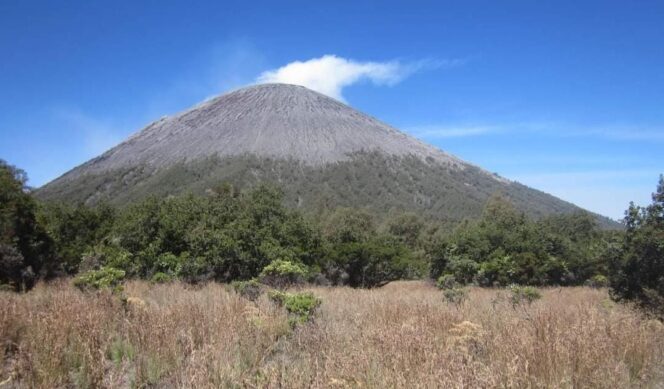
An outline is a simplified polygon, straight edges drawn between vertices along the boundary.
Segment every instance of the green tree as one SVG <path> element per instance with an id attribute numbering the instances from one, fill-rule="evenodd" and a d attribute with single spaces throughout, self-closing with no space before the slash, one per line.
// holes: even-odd
<path id="1" fill-rule="evenodd" d="M 417 267 L 411 251 L 402 243 L 390 236 L 376 236 L 369 239 L 352 242 L 337 243 L 330 246 L 327 256 L 328 262 L 326 268 L 327 275 L 335 284 L 346 284 L 352 287 L 378 287 L 396 279 L 410 278 Z"/>
<path id="2" fill-rule="evenodd" d="M 424 221 L 417 215 L 411 212 L 407 212 L 393 216 L 387 220 L 386 227 L 388 233 L 398 238 L 403 243 L 413 249 L 417 248 L 420 237 L 425 227 Z"/>
<path id="3" fill-rule="evenodd" d="M 488 201 L 480 220 L 462 222 L 449 236 L 445 237 L 428 249 L 431 260 L 431 276 L 436 279 L 443 274 L 452 274 L 460 283 L 476 282 L 482 285 L 507 285 L 513 283 L 537 285 L 566 284 L 579 284 L 596 274 L 601 257 L 599 248 L 604 247 L 596 226 L 586 215 L 561 215 L 554 218 L 535 221 L 528 219 L 525 215 L 514 208 L 509 201 L 500 196 L 494 196 Z"/>
<path id="4" fill-rule="evenodd" d="M 0 160 L 0 283 L 8 284 L 16 291 L 29 289 L 33 286 L 39 276 L 50 276 L 56 274 L 58 270 L 58 265 L 54 260 L 52 242 L 44 229 L 38 222 L 35 214 L 37 206 L 26 185 L 27 179 L 25 172 Z"/>
<path id="5" fill-rule="evenodd" d="M 376 224 L 373 216 L 367 211 L 363 209 L 341 208 L 337 208 L 326 223 L 324 230 L 325 235 L 328 240 L 335 243 L 341 243 L 360 242 L 367 241 L 370 237 L 375 235 L 376 231 Z"/>
<path id="6" fill-rule="evenodd" d="M 78 272 L 79 265 L 84 254 L 91 251 L 93 247 L 109 234 L 115 218 L 115 210 L 107 204 L 103 203 L 90 207 L 80 204 L 74 206 L 61 203 L 51 203 L 42 206 L 38 215 L 40 222 L 46 229 L 48 234 L 54 242 L 56 254 L 66 273 L 71 274 Z"/>
<path id="7" fill-rule="evenodd" d="M 108 265 L 124 270 L 129 277 L 151 278 L 158 273 L 181 277 L 193 282 L 211 279 L 222 281 L 245 280 L 257 277 L 263 268 L 276 260 L 285 260 L 309 266 L 319 261 L 321 241 L 318 230 L 296 212 L 289 210 L 282 204 L 283 192 L 268 185 L 260 185 L 249 191 L 238 193 L 226 186 L 220 186 L 210 192 L 208 196 L 196 196 L 187 194 L 161 199 L 153 197 L 133 205 L 122 211 L 101 247 L 97 247 L 88 257 L 98 262 L 97 266 Z"/>
<path id="8" fill-rule="evenodd" d="M 646 207 L 640 207 L 631 203 L 625 214 L 624 222 L 626 230 L 623 240 L 619 246 L 610 248 L 611 264 L 610 281 L 611 293 L 615 300 L 634 302 L 646 310 L 664 318 L 664 176 L 660 175 L 659 181 L 656 192 L 652 196 L 652 203 Z"/>

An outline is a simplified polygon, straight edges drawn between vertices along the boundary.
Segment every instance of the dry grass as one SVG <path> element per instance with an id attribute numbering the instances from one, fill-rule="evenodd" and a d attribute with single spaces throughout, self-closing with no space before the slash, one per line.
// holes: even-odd
<path id="1" fill-rule="evenodd" d="M 85 294 L 64 283 L 39 287 L 27 294 L 0 293 L 0 388 L 11 387 L 278 387 L 664 387 L 664 329 L 661 323 L 648 321 L 626 308 L 610 302 L 605 291 L 584 288 L 544 289 L 542 299 L 529 306 L 513 308 L 505 290 L 473 289 L 466 304 L 458 307 L 444 303 L 440 290 L 421 282 L 394 283 L 377 290 L 355 290 L 347 288 L 316 288 L 310 289 L 324 301 L 314 321 L 290 331 L 286 315 L 263 296 L 254 304 L 219 285 L 211 284 L 195 290 L 179 284 L 153 286 L 139 281 L 126 285 L 126 294 L 135 298 L 125 307 L 117 297 L 106 293 Z"/>

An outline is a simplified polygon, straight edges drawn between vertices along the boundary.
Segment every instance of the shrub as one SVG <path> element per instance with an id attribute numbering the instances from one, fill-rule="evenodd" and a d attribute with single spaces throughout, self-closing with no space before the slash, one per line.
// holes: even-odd
<path id="1" fill-rule="evenodd" d="M 270 290 L 268 294 L 269 299 L 277 305 L 279 306 L 283 306 L 285 301 L 289 294 L 288 293 L 277 290 Z"/>
<path id="2" fill-rule="evenodd" d="M 311 320 L 316 310 L 322 301 L 310 292 L 296 293 L 287 293 L 279 291 L 271 291 L 269 295 L 270 299 L 280 306 L 283 306 L 289 314 L 289 322 L 293 327 L 299 324 L 305 323 Z"/>
<path id="3" fill-rule="evenodd" d="M 472 282 L 476 275 L 480 267 L 480 265 L 472 259 L 464 257 L 453 257 L 447 265 L 447 271 L 454 275 L 455 279 L 459 282 L 463 284 L 467 284 Z"/>
<path id="4" fill-rule="evenodd" d="M 73 282 L 76 287 L 83 291 L 87 290 L 96 289 L 94 290 L 110 288 L 115 292 L 118 292 L 122 290 L 122 282 L 125 276 L 125 271 L 109 267 L 102 267 L 101 269 L 88 271 L 76 277 Z"/>
<path id="5" fill-rule="evenodd" d="M 531 286 L 523 286 L 513 285 L 510 286 L 511 296 L 511 302 L 514 308 L 515 307 L 524 303 L 531 304 L 542 297 L 539 291 L 535 288 Z"/>
<path id="6" fill-rule="evenodd" d="M 172 275 L 180 273 L 182 268 L 182 262 L 188 259 L 187 252 L 180 256 L 175 255 L 170 252 L 166 252 L 159 255 L 156 260 L 153 266 L 153 271 L 156 273 L 164 273 Z"/>
<path id="7" fill-rule="evenodd" d="M 342 283 L 347 284 L 352 287 L 363 287 L 370 288 L 383 286 L 391 281 L 408 277 L 420 265 L 409 248 L 393 237 L 383 235 L 373 237 L 367 241 L 344 243 L 337 243 L 330 246 L 327 255 L 328 262 L 326 274 L 330 280 L 337 284 Z"/>
<path id="8" fill-rule="evenodd" d="M 307 293 L 298 293 L 289 295 L 284 302 L 284 306 L 291 317 L 290 320 L 291 324 L 301 324 L 311 320 L 316 309 L 321 304 L 321 300 L 313 295 L 314 294 L 309 292 Z"/>
<path id="9" fill-rule="evenodd" d="M 284 260 L 275 260 L 264 268 L 260 274 L 259 279 L 264 284 L 278 288 L 282 288 L 303 282 L 307 273 L 306 267 L 300 264 Z"/>
<path id="10" fill-rule="evenodd" d="M 257 300 L 261 293 L 262 289 L 260 283 L 256 279 L 252 279 L 247 281 L 235 281 L 230 284 L 234 291 L 243 297 L 249 300 L 253 301 Z"/>
<path id="11" fill-rule="evenodd" d="M 167 283 L 173 281 L 174 277 L 172 275 L 165 273 L 161 272 L 157 272 L 152 276 L 150 281 L 153 283 Z"/>
<path id="12" fill-rule="evenodd" d="M 87 272 L 93 270 L 97 270 L 104 266 L 124 270 L 129 277 L 140 275 L 138 269 L 139 265 L 135 259 L 133 254 L 121 247 L 115 244 L 100 244 L 93 247 L 89 251 L 84 253 L 81 260 L 78 268 L 79 272 Z"/>
<path id="13" fill-rule="evenodd" d="M 443 294 L 445 301 L 456 306 L 458 308 L 464 304 L 468 297 L 468 291 L 466 288 L 454 287 L 452 288 L 444 289 Z"/>
<path id="14" fill-rule="evenodd" d="M 436 284 L 439 289 L 451 289 L 456 288 L 458 284 L 454 275 L 450 274 L 445 274 L 438 278 L 438 279 Z"/>
<path id="15" fill-rule="evenodd" d="M 606 276 L 602 275 L 596 275 L 586 281 L 585 285 L 592 288 L 604 288 L 608 286 L 609 282 L 608 278 Z"/>

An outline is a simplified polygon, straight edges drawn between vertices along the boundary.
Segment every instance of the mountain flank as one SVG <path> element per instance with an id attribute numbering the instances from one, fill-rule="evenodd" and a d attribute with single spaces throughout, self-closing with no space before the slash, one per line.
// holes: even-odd
<path id="1" fill-rule="evenodd" d="M 547 194 L 495 175 L 408 135 L 338 101 L 300 86 L 281 84 L 263 84 L 245 88 L 214 98 L 177 115 L 157 120 L 123 142 L 95 158 L 75 168 L 36 191 L 37 196 L 46 200 L 93 203 L 103 200 L 116 204 L 124 204 L 152 195 L 162 196 L 186 192 L 202 193 L 224 182 L 243 188 L 263 182 L 275 183 L 283 189 L 289 204 L 306 210 L 320 210 L 338 206 L 365 207 L 381 214 L 393 209 L 413 211 L 426 216 L 453 221 L 478 215 L 487 199 L 497 191 L 507 197 L 521 210 L 534 217 L 579 211 L 578 207 Z"/>

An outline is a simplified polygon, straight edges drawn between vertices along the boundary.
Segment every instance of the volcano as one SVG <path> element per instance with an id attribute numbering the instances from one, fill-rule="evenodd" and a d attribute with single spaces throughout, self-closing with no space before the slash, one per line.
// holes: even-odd
<path id="1" fill-rule="evenodd" d="M 342 206 L 367 208 L 382 214 L 394 209 L 415 212 L 426 216 L 452 221 L 479 215 L 487 198 L 498 192 L 510 199 L 517 208 L 534 217 L 579 211 L 575 205 L 484 170 L 408 135 L 343 103 L 301 86 L 281 84 L 265 84 L 247 87 L 209 100 L 175 116 L 159 119 L 101 155 L 73 169 L 36 191 L 41 199 L 92 204 L 102 200 L 121 205 L 152 195 L 164 196 L 186 192 L 201 193 L 222 183 L 229 183 L 240 189 L 263 182 L 272 183 L 282 187 L 288 205 L 310 211 Z"/>

